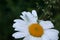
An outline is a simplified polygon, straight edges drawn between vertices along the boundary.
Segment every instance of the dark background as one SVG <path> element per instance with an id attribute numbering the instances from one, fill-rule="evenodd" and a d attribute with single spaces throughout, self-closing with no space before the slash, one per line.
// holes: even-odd
<path id="1" fill-rule="evenodd" d="M 15 39 L 11 36 L 15 32 L 12 26 L 14 22 L 13 21 L 14 19 L 17 19 L 20 18 L 19 16 L 20 16 L 21 13 L 22 11 L 30 11 L 31 12 L 34 8 L 37 12 L 39 17 L 39 19 L 48 20 L 52 21 L 54 23 L 55 29 L 59 30 L 60 33 L 60 0 L 0 0 L 0 40 L 17 40 L 17 39 Z M 60 34 L 59 34 L 59 38 L 60 38 Z M 22 40 L 21 38 L 20 40 Z M 51 34 L 50 34 L 51 35 Z M 19 39 L 18 40 L 19 40 Z M 60 39 L 59 40 L 60 40 Z"/>

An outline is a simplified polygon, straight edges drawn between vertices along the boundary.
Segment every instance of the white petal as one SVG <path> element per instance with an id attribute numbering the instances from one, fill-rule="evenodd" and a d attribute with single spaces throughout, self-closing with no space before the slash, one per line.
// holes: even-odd
<path id="1" fill-rule="evenodd" d="M 23 40 L 30 40 L 28 38 L 24 38 Z"/>
<path id="2" fill-rule="evenodd" d="M 30 36 L 29 40 L 41 40 L 41 38 L 39 37 L 35 37 L 30 35 L 29 38 Z"/>
<path id="3" fill-rule="evenodd" d="M 25 21 L 29 20 L 25 17 L 26 16 L 21 15 L 19 16 Z"/>
<path id="4" fill-rule="evenodd" d="M 20 22 L 24 20 L 19 19 L 15 19 L 14 22 Z"/>
<path id="5" fill-rule="evenodd" d="M 44 31 L 44 35 L 45 35 L 51 40 L 58 40 L 58 35 L 59 31 L 54 29 L 48 29 Z"/>
<path id="6" fill-rule="evenodd" d="M 21 23 L 25 24 L 27 23 L 23 20 L 19 19 L 15 19 L 14 22 L 17 22 L 23 24 Z"/>
<path id="7" fill-rule="evenodd" d="M 38 20 L 29 12 L 25 12 L 21 13 L 24 14 L 20 16 L 21 18 L 30 23 L 30 22 L 34 23 Z"/>
<path id="8" fill-rule="evenodd" d="M 13 24 L 13 28 L 15 28 L 19 27 L 17 28 L 22 27 L 28 27 L 26 26 L 28 25 L 23 23 L 25 22 L 21 23 L 22 22 L 18 23 L 19 22 Z"/>
<path id="9" fill-rule="evenodd" d="M 43 40 L 49 40 L 49 38 L 45 35 L 44 35 L 40 38 Z"/>
<path id="10" fill-rule="evenodd" d="M 20 32 L 17 32 L 12 35 L 12 36 L 17 39 L 18 38 L 26 37 L 25 36 L 25 34 Z"/>
<path id="11" fill-rule="evenodd" d="M 27 15 L 28 13 L 24 11 L 23 13 L 22 11 L 22 15 L 19 16 L 24 20 L 24 21 L 29 22 L 29 19 Z M 29 11 L 29 13 L 30 13 L 30 12 Z"/>
<path id="12" fill-rule="evenodd" d="M 35 18 L 37 22 L 38 18 L 36 10 L 32 10 L 32 14 Z"/>
<path id="13" fill-rule="evenodd" d="M 42 29 L 54 28 L 54 26 L 52 22 L 50 21 L 45 21 L 41 20 L 39 24 L 44 28 Z"/>
<path id="14" fill-rule="evenodd" d="M 22 40 L 28 40 L 31 39 L 27 36 L 28 37 L 24 36 L 26 37 Z"/>
<path id="15" fill-rule="evenodd" d="M 26 16 L 27 16 L 30 22 L 35 23 L 37 21 L 33 15 L 29 12 L 27 12 Z"/>
<path id="16" fill-rule="evenodd" d="M 27 28 L 27 25 L 22 24 L 18 23 L 14 23 L 16 24 L 13 24 L 13 29 L 14 27 L 16 32 L 17 31 L 26 32 Z"/>
<path id="17" fill-rule="evenodd" d="M 16 23 L 13 24 L 13 28 L 16 28 L 19 27 L 17 28 L 22 27 L 27 27 L 27 26 L 26 22 L 20 19 L 15 19 L 14 22 Z"/>
<path id="18" fill-rule="evenodd" d="M 16 31 L 26 32 L 27 30 L 27 28 L 23 27 L 25 28 L 22 27 L 18 27 L 20 28 L 15 28 L 15 32 Z"/>
<path id="19" fill-rule="evenodd" d="M 31 36 L 30 40 L 41 40 L 41 39 L 36 37 L 35 39 L 34 37 L 32 38 Z"/>
<path id="20" fill-rule="evenodd" d="M 25 11 L 24 11 L 23 10 L 22 14 L 24 17 L 27 12 Z"/>
<path id="21" fill-rule="evenodd" d="M 22 27 L 18 28 L 13 29 L 16 31 L 22 32 L 28 34 L 29 34 L 28 28 Z"/>
<path id="22" fill-rule="evenodd" d="M 27 15 L 26 17 L 26 13 L 28 12 L 24 11 L 23 10 L 22 15 L 19 16 L 23 19 L 23 20 L 27 22 L 28 20 Z"/>
<path id="23" fill-rule="evenodd" d="M 32 12 L 33 16 L 37 17 L 37 13 L 36 10 L 32 10 Z"/>

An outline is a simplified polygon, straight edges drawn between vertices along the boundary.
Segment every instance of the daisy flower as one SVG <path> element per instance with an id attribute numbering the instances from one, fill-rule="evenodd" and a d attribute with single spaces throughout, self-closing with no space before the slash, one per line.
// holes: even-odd
<path id="1" fill-rule="evenodd" d="M 19 16 L 23 19 L 15 19 L 14 21 L 15 23 L 13 25 L 14 30 L 16 31 L 18 31 L 11 35 L 15 38 L 18 39 L 19 38 L 23 38 L 24 36 L 24 39 L 22 40 L 58 40 L 59 39 L 58 36 L 59 31 L 55 29 L 51 29 L 55 27 L 54 26 L 52 22 L 48 20 L 49 21 L 39 20 L 38 19 L 37 12 L 34 10 L 31 11 L 33 12 L 27 12 L 25 11 L 21 13 L 23 14 Z"/>

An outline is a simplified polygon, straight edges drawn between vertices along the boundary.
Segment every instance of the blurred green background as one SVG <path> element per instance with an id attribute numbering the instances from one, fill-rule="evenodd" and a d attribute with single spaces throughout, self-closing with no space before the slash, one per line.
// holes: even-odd
<path id="1" fill-rule="evenodd" d="M 21 14 L 22 11 L 30 11 L 31 12 L 34 8 L 37 12 L 38 13 L 39 19 L 43 19 L 43 20 L 51 20 L 54 23 L 55 29 L 56 29 L 60 31 L 60 0 L 0 0 L 0 40 L 22 40 L 22 39 L 15 39 L 11 36 L 15 32 L 12 26 L 14 22 L 13 21 L 15 19 L 21 18 L 19 17 Z M 59 38 L 60 38 L 60 34 L 59 34 Z M 51 34 L 50 34 L 51 35 Z M 59 40 L 60 40 L 60 39 Z"/>

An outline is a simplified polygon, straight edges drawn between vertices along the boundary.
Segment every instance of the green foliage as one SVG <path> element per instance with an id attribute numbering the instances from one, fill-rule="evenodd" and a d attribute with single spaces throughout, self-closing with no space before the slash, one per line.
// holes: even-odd
<path id="1" fill-rule="evenodd" d="M 60 0 L 0 0 L 0 40 L 16 40 L 11 36 L 14 32 L 12 25 L 13 25 L 13 21 L 14 19 L 18 19 L 22 11 L 30 11 L 32 10 L 35 9 L 37 12 L 38 13 L 39 19 L 43 19 L 43 20 L 51 20 L 54 24 L 55 25 L 55 29 L 59 30 L 60 31 L 60 27 L 59 26 L 60 26 Z M 59 34 L 59 38 L 60 38 L 60 34 Z M 22 40 L 22 39 L 19 39 Z M 60 40 L 60 39 L 59 40 Z"/>

